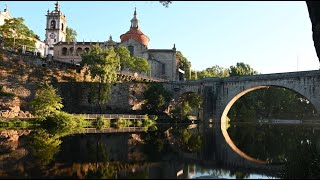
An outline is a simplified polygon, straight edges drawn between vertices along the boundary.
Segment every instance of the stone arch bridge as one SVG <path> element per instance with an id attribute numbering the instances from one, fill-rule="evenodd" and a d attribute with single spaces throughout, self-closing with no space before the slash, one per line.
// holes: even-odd
<path id="1" fill-rule="evenodd" d="M 281 87 L 292 90 L 302 95 L 311 102 L 320 114 L 320 70 L 315 70 L 313 71 L 305 71 L 282 73 L 268 74 L 264 74 L 248 76 L 243 76 L 223 78 L 207 78 L 199 80 L 180 82 L 163 82 L 164 87 L 173 93 L 175 98 L 187 92 L 194 92 L 202 95 L 204 100 L 203 103 L 204 112 L 206 112 L 203 118 L 204 120 L 211 119 L 215 122 L 220 122 L 221 117 L 227 114 L 232 105 L 242 96 L 251 91 L 272 86 Z"/>

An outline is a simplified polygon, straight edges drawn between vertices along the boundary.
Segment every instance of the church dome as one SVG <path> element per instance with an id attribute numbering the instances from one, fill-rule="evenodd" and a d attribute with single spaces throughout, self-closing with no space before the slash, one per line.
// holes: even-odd
<path id="1" fill-rule="evenodd" d="M 130 38 L 134 39 L 139 42 L 145 45 L 146 46 L 148 46 L 149 38 L 145 35 L 142 32 L 139 28 L 138 25 L 138 19 L 136 17 L 136 9 L 134 12 L 134 16 L 132 20 L 131 21 L 131 25 L 130 30 L 120 36 L 121 42 L 121 43 L 126 41 L 130 39 Z"/>
<path id="2" fill-rule="evenodd" d="M 120 36 L 121 42 L 124 42 L 130 39 L 130 38 L 134 39 L 139 42 L 145 45 L 146 46 L 148 46 L 149 38 L 145 35 L 138 29 L 130 28 L 130 30 Z"/>

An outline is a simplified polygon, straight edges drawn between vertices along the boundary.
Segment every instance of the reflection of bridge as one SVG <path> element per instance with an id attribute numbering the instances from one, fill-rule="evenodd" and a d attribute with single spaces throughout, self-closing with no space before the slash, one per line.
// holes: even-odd
<path id="1" fill-rule="evenodd" d="M 251 161 L 242 156 L 241 156 L 230 147 L 221 131 L 219 126 L 215 127 L 211 124 L 209 127 L 204 125 L 198 129 L 202 132 L 203 137 L 203 141 L 201 153 L 187 154 L 181 153 L 182 157 L 189 159 L 199 165 L 200 163 L 203 167 L 207 167 L 209 169 L 222 169 L 226 171 L 241 172 L 245 172 L 249 174 L 257 174 L 267 176 L 277 176 L 281 169 L 281 165 L 269 165 L 262 163 L 259 160 Z M 185 166 L 184 169 L 177 170 L 177 172 L 182 172 L 181 177 L 188 178 L 189 175 L 187 170 L 189 166 Z"/>

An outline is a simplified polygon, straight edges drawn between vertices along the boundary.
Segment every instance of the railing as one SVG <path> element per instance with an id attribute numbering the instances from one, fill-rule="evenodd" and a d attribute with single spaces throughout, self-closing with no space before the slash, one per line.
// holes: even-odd
<path id="1" fill-rule="evenodd" d="M 76 116 L 84 116 L 86 120 L 93 119 L 98 119 L 96 118 L 101 117 L 105 119 L 116 119 L 120 118 L 127 119 L 145 119 L 147 117 L 152 118 L 155 116 L 153 115 L 146 116 L 144 115 L 139 115 L 123 114 L 73 114 Z"/>
<path id="2" fill-rule="evenodd" d="M 156 81 L 161 81 L 161 82 L 165 81 L 169 81 L 168 80 L 160 78 L 153 77 L 143 74 L 141 74 L 134 72 L 126 70 L 122 70 L 118 72 L 118 74 L 123 75 L 132 76 L 136 78 L 145 79 Z"/>

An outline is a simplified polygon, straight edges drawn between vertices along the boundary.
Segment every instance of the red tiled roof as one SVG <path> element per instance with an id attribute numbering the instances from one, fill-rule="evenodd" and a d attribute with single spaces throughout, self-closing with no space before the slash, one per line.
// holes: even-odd
<path id="1" fill-rule="evenodd" d="M 141 43 L 147 46 L 148 46 L 148 42 L 150 41 L 148 37 L 141 32 L 142 31 L 138 29 L 140 28 L 135 29 L 137 28 L 130 28 L 130 30 L 120 36 L 121 42 L 121 43 L 130 39 L 131 38 L 132 38 Z"/>

